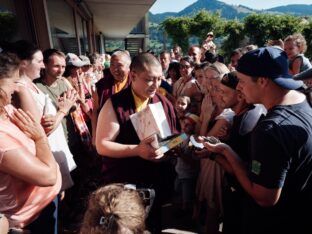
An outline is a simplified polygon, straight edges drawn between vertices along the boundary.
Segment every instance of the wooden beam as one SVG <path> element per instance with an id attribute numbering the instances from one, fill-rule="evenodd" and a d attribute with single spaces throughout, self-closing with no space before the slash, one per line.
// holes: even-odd
<path id="1" fill-rule="evenodd" d="M 78 13 L 81 17 L 87 21 L 88 21 L 90 17 L 88 15 L 82 8 L 80 8 L 78 4 L 73 0 L 63 0 L 67 3 Z"/>

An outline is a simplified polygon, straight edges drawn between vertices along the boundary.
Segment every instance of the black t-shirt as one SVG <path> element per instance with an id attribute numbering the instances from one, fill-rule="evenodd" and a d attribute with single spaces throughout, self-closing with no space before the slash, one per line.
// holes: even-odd
<path id="1" fill-rule="evenodd" d="M 282 188 L 281 196 L 278 202 L 275 206 L 268 208 L 260 207 L 252 200 L 246 203 L 245 215 L 246 233 L 312 233 L 312 226 L 305 214 L 311 210 L 312 196 L 311 190 L 312 184 L 312 110 L 308 103 L 305 101 L 299 104 L 283 106 L 276 106 L 269 110 L 265 118 L 261 119 L 252 133 L 251 146 L 251 164 L 249 172 L 249 176 L 253 183 L 269 188 Z"/>
<path id="2" fill-rule="evenodd" d="M 245 134 L 241 134 L 240 132 L 240 128 L 244 119 L 244 117 L 247 113 L 250 110 L 255 106 L 250 106 L 250 109 L 245 112 L 238 115 L 235 115 L 233 119 L 233 124 L 231 130 L 230 136 L 226 143 L 233 149 L 244 162 L 248 163 L 249 159 L 250 151 L 250 146 L 251 132 L 249 132 Z M 242 190 L 242 188 L 234 175 L 226 173 L 225 174 L 226 182 L 226 186 L 232 187 L 232 189 L 238 190 Z"/>

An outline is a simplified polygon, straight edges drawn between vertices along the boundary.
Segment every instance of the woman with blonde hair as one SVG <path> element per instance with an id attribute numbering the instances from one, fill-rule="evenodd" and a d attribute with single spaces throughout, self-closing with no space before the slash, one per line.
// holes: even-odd
<path id="1" fill-rule="evenodd" d="M 202 103 L 200 119 L 200 123 L 197 129 L 197 134 L 201 136 L 213 136 L 218 138 L 221 140 L 225 140 L 228 136 L 234 114 L 230 109 L 224 109 L 221 104 L 220 82 L 222 78 L 229 70 L 225 64 L 216 61 L 215 63 L 208 65 L 204 68 L 205 80 L 204 82 L 207 92 Z M 196 194 L 198 200 L 194 210 L 194 218 L 197 218 L 200 213 L 200 206 L 205 203 L 206 207 L 206 211 L 205 218 L 206 222 L 205 227 L 205 233 L 213 234 L 217 234 L 219 230 L 219 225 L 223 214 L 222 199 L 222 191 L 224 172 L 223 168 L 216 162 L 208 158 L 210 153 L 206 150 L 196 150 L 195 152 L 198 157 L 201 158 L 200 163 L 200 169 L 197 182 Z"/>
<path id="2" fill-rule="evenodd" d="M 139 194 L 135 189 L 129 188 L 123 184 L 116 183 L 107 185 L 98 189 L 90 195 L 87 211 L 86 211 L 80 233 L 81 234 L 148 234 L 149 232 L 145 230 L 145 210 L 142 199 Z"/>

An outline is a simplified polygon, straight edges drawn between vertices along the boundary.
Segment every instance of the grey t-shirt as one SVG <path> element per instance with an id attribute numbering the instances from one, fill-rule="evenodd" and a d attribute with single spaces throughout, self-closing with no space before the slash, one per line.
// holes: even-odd
<path id="1" fill-rule="evenodd" d="M 69 89 L 68 85 L 65 83 L 67 82 L 62 79 L 58 79 L 56 80 L 56 84 L 57 85 L 49 86 L 44 82 L 42 78 L 40 78 L 33 81 L 36 85 L 43 93 L 48 94 L 56 108 L 58 109 L 57 102 L 58 104 L 58 99 L 63 93 Z M 67 142 L 70 148 L 76 144 L 79 143 L 79 138 L 75 130 L 75 126 L 70 114 L 69 114 L 63 118 L 62 123 L 62 124 L 64 131 L 65 136 L 67 140 Z"/>

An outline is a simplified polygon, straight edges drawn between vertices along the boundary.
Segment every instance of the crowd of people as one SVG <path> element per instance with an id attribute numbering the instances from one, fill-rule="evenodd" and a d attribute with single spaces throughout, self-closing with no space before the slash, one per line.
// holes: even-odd
<path id="1" fill-rule="evenodd" d="M 235 49 L 230 55 L 219 56 L 213 32 L 209 32 L 201 45 L 191 45 L 185 56 L 178 45 L 170 51 L 163 51 L 158 55 L 145 51 L 133 57 L 125 50 L 118 50 L 105 57 L 96 53 L 86 56 L 49 49 L 42 51 L 36 45 L 24 40 L 1 45 L 0 64 L 0 233 L 63 233 L 66 229 L 81 233 L 162 233 L 162 205 L 172 203 L 176 206 L 179 217 L 186 216 L 194 225 L 203 223 L 202 233 L 212 234 L 223 233 L 312 233 L 312 226 L 307 215 L 312 205 L 312 112 L 309 93 L 312 65 L 304 55 L 307 46 L 304 37 L 300 34 L 291 35 L 282 40 L 272 40 L 262 47 L 251 45 Z M 146 108 L 150 103 L 162 103 L 171 134 L 185 133 L 188 137 L 181 144 L 164 154 L 155 144 L 153 136 L 140 141 L 129 116 Z M 217 141 L 209 141 L 213 136 Z"/>

